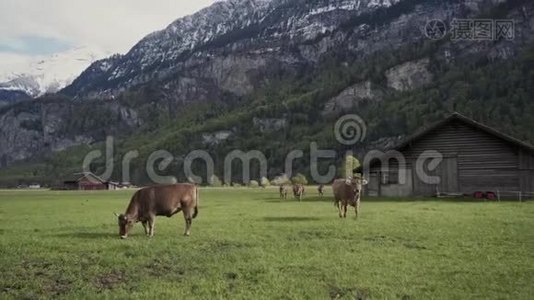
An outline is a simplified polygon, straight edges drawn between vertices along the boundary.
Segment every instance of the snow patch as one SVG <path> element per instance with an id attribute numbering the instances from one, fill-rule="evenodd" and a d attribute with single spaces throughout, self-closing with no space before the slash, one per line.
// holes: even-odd
<path id="1" fill-rule="evenodd" d="M 13 63 L 4 63 L 0 69 L 0 89 L 4 90 L 24 92 L 33 97 L 37 97 L 47 93 L 53 93 L 58 91 L 69 84 L 83 71 L 98 59 L 108 56 L 110 54 L 86 47 L 81 47 L 48 56 L 41 56 L 25 58 Z"/>

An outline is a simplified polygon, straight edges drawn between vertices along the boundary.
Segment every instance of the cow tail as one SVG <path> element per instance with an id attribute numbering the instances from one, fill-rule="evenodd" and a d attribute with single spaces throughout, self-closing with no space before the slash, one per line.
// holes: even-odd
<path id="1" fill-rule="evenodd" d="M 194 209 L 194 212 L 192 217 L 195 218 L 197 217 L 198 213 L 199 196 L 199 189 L 200 188 L 196 187 L 196 201 Z"/>

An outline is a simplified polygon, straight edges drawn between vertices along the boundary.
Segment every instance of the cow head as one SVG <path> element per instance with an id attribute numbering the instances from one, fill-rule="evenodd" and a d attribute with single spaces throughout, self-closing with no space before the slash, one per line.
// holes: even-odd
<path id="1" fill-rule="evenodd" d="M 357 195 L 360 193 L 363 188 L 363 186 L 368 184 L 368 182 L 365 178 L 361 177 L 362 178 L 354 177 L 350 177 L 346 179 L 345 182 L 347 185 L 351 186 L 354 194 Z"/>
<path id="2" fill-rule="evenodd" d="M 123 214 L 118 215 L 120 214 L 115 213 L 118 219 L 119 230 L 119 234 L 122 239 L 126 239 L 128 235 L 129 230 L 130 230 L 134 223 L 134 220 L 130 219 L 125 215 Z"/>

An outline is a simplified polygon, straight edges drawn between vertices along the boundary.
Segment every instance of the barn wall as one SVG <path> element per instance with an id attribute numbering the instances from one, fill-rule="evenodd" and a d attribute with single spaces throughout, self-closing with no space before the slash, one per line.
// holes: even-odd
<path id="1" fill-rule="evenodd" d="M 520 163 L 519 167 L 520 171 L 520 179 L 521 191 L 534 193 L 534 154 L 521 150 L 520 153 Z M 528 198 L 534 198 L 532 195 Z"/>
<path id="2" fill-rule="evenodd" d="M 414 194 L 424 196 L 433 196 L 439 193 L 457 193 L 460 191 L 458 181 L 458 166 L 457 157 L 445 157 L 441 163 L 437 167 L 431 171 L 426 168 L 423 173 L 417 173 L 415 161 L 412 163 L 414 188 Z"/>
<path id="3" fill-rule="evenodd" d="M 108 188 L 106 184 L 104 183 L 97 183 L 93 182 L 86 178 L 83 178 L 78 182 L 81 190 L 107 190 Z"/>
<path id="4" fill-rule="evenodd" d="M 366 191 L 368 196 L 375 196 L 398 197 L 405 197 L 413 195 L 413 177 L 411 169 L 401 168 L 397 165 L 393 165 L 387 170 L 392 171 L 397 174 L 402 174 L 404 180 L 398 183 L 394 184 L 386 184 L 382 183 L 381 172 L 383 171 L 379 168 L 373 168 L 368 176 L 369 183 L 366 187 Z"/>
<path id="5" fill-rule="evenodd" d="M 459 191 L 443 191 L 448 192 L 472 193 L 476 191 L 492 191 L 497 189 L 508 190 L 520 190 L 520 176 L 518 168 L 519 162 L 519 152 L 517 147 L 477 128 L 471 126 L 459 121 L 453 121 L 416 142 L 403 152 L 409 161 L 414 162 L 425 150 L 435 150 L 441 153 L 445 158 L 444 164 L 447 163 L 447 158 L 456 159 L 457 166 L 458 186 Z M 454 186 L 453 178 L 447 177 L 449 187 Z M 420 187 L 422 191 L 427 192 L 428 187 Z M 443 176 L 450 176 L 450 172 L 444 172 Z M 454 168 L 450 165 L 447 169 Z"/>
<path id="6" fill-rule="evenodd" d="M 400 173 L 405 172 L 405 181 L 401 183 L 395 184 L 381 184 L 381 191 L 380 195 L 388 197 L 406 197 L 412 195 L 413 191 L 412 173 L 412 169 L 403 169 L 399 169 Z"/>
<path id="7" fill-rule="evenodd" d="M 375 170 L 368 175 L 368 184 L 365 188 L 364 190 L 367 196 L 380 196 L 380 176 L 379 171 Z"/>

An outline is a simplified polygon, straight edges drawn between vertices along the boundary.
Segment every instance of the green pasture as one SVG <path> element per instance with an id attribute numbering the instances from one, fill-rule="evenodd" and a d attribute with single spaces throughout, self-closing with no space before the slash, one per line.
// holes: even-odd
<path id="1" fill-rule="evenodd" d="M 188 299 L 501 299 L 532 299 L 534 292 L 534 202 L 477 202 L 466 200 L 439 201 L 434 199 L 362 199 L 362 215 L 356 220 L 352 209 L 345 220 L 339 218 L 330 196 L 320 199 L 311 186 L 303 202 L 292 199 L 279 200 L 277 189 L 209 188 L 201 190 L 200 213 L 194 221 L 190 238 L 182 236 L 184 223 L 181 213 L 171 218 L 159 217 L 156 222 L 155 237 L 145 238 L 141 224 L 136 225 L 129 239 L 120 241 L 114 212 L 123 212 L 134 190 L 95 192 L 37 191 L 0 191 L 0 299 L 38 298 L 91 299 L 97 298 Z"/>

